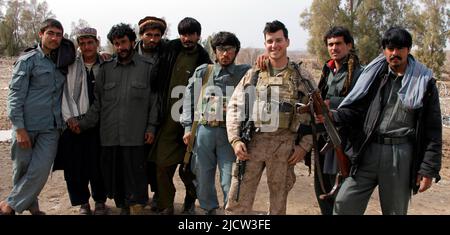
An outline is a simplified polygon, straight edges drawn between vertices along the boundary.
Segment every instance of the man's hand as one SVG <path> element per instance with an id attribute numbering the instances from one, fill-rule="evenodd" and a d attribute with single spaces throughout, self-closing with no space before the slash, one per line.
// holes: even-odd
<path id="1" fill-rule="evenodd" d="M 102 59 L 102 60 L 107 61 L 111 60 L 112 56 L 112 55 L 106 52 L 100 52 L 99 54 Z"/>
<path id="2" fill-rule="evenodd" d="M 269 58 L 267 54 L 263 54 L 258 56 L 255 62 L 257 68 L 259 68 L 264 71 L 264 70 L 268 69 L 266 67 L 266 65 L 265 61 Z"/>
<path id="3" fill-rule="evenodd" d="M 145 134 L 145 143 L 148 144 L 152 144 L 154 142 L 155 136 L 153 133 L 149 132 L 148 132 L 146 133 Z"/>
<path id="4" fill-rule="evenodd" d="M 289 165 L 297 165 L 295 164 L 303 160 L 306 154 L 306 151 L 301 147 L 297 145 L 295 145 L 293 154 L 289 157 L 288 162 Z"/>
<path id="5" fill-rule="evenodd" d="M 431 177 L 425 176 L 419 174 L 417 177 L 416 184 L 416 185 L 420 185 L 418 192 L 424 192 L 430 188 L 432 184 L 432 180 L 433 180 Z"/>
<path id="6" fill-rule="evenodd" d="M 75 134 L 80 134 L 81 130 L 80 129 L 78 121 L 77 122 L 76 118 L 72 117 L 67 120 L 67 124 L 72 132 L 77 133 Z"/>
<path id="7" fill-rule="evenodd" d="M 244 143 L 239 141 L 240 142 L 235 143 L 233 147 L 235 154 L 239 160 L 245 161 L 250 159 L 249 153 L 248 155 L 247 149 Z"/>
<path id="8" fill-rule="evenodd" d="M 185 133 L 183 137 L 183 142 L 186 144 L 184 145 L 188 145 L 190 141 L 191 136 L 192 136 L 191 132 L 186 132 L 188 133 Z"/>
<path id="9" fill-rule="evenodd" d="M 32 147 L 30 139 L 28 134 L 26 130 L 27 129 L 21 128 L 16 130 L 16 139 L 18 144 L 20 148 L 24 148 L 25 149 L 30 148 Z"/>

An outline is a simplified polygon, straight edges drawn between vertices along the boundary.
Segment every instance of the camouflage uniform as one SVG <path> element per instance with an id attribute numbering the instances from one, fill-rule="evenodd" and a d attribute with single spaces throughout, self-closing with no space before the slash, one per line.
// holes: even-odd
<path id="1" fill-rule="evenodd" d="M 294 166 L 288 164 L 288 160 L 294 151 L 294 143 L 296 136 L 296 129 L 300 123 L 309 124 L 310 118 L 309 114 L 294 114 L 293 108 L 290 113 L 285 110 L 278 109 L 278 104 L 274 101 L 264 103 L 261 98 L 267 89 L 273 87 L 278 87 L 279 102 L 289 102 L 293 107 L 296 102 L 307 104 L 308 100 L 307 92 L 290 62 L 287 68 L 270 77 L 269 71 L 259 71 L 252 68 L 241 81 L 234 92 L 228 107 L 227 120 L 227 129 L 229 141 L 233 146 L 240 141 L 240 128 L 245 106 L 245 89 L 251 85 L 251 78 L 257 75 L 256 98 L 253 102 L 253 114 L 252 118 L 255 122 L 255 126 L 260 128 L 262 132 L 257 132 L 247 147 L 251 159 L 247 161 L 245 173 L 240 188 L 239 202 L 235 201 L 238 187 L 238 167 L 234 166 L 232 183 L 226 208 L 226 214 L 247 214 L 251 212 L 258 184 L 265 167 L 270 194 L 270 203 L 269 214 L 273 215 L 286 214 L 287 195 L 295 182 Z M 262 118 L 261 107 L 269 105 L 276 105 L 275 111 L 279 116 L 279 121 L 268 125 L 267 119 Z M 301 138 L 299 145 L 308 152 L 312 146 L 312 136 L 308 135 Z M 311 75 L 301 68 L 302 77 L 311 80 Z"/>

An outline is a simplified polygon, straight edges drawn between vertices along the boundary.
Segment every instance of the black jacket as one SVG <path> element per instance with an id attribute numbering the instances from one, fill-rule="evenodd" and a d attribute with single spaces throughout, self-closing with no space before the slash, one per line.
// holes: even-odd
<path id="1" fill-rule="evenodd" d="M 168 96 L 170 93 L 169 89 L 172 72 L 178 56 L 183 47 L 180 39 L 174 39 L 169 42 L 165 46 L 160 62 L 157 85 L 161 103 L 161 114 L 160 116 L 164 121 L 165 115 L 170 114 L 170 110 L 167 110 L 167 106 Z M 199 43 L 197 46 L 199 50 L 199 55 L 197 60 L 196 65 L 191 72 L 192 75 L 195 69 L 195 68 L 203 64 L 213 64 L 209 56 L 209 55 L 203 47 Z M 186 85 L 188 84 L 188 80 L 186 80 Z"/>
<path id="2" fill-rule="evenodd" d="M 415 194 L 417 191 L 416 180 L 417 174 L 425 175 L 436 179 L 436 182 L 440 180 L 439 172 L 441 167 L 442 149 L 442 125 L 439 96 L 435 80 L 431 79 L 427 86 L 426 93 L 423 100 L 423 104 L 422 108 L 415 110 L 416 114 L 416 135 L 414 141 L 415 146 L 410 181 L 410 186 Z M 387 65 L 378 75 L 376 79 L 371 86 L 367 95 L 361 99 L 349 105 L 342 107 L 335 112 L 333 112 L 333 116 L 336 121 L 351 129 L 354 134 L 350 137 L 353 144 L 354 152 L 350 158 L 352 165 L 352 174 L 354 175 L 357 169 L 360 158 L 372 140 L 376 128 L 379 124 L 379 120 L 382 112 L 381 97 L 381 89 L 386 83 Z"/>

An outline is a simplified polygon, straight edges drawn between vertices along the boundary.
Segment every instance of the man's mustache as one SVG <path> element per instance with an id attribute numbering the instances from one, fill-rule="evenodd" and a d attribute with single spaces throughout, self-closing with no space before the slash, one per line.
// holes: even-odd
<path id="1" fill-rule="evenodd" d="M 390 60 L 392 60 L 396 58 L 399 60 L 401 60 L 403 59 L 399 56 L 395 56 L 397 55 L 393 56 L 390 56 Z"/>

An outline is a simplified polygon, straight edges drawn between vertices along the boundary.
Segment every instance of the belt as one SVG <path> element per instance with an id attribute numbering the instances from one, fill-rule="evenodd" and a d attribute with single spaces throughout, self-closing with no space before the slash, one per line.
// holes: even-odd
<path id="1" fill-rule="evenodd" d="M 79 120 L 77 121 L 84 119 L 85 115 L 86 114 L 81 114 L 83 115 L 76 116 L 75 119 Z"/>
<path id="2" fill-rule="evenodd" d="M 209 121 L 203 120 L 199 122 L 199 124 L 212 127 L 226 127 L 226 122 L 224 121 Z"/>
<path id="3" fill-rule="evenodd" d="M 380 135 L 375 135 L 374 138 L 374 142 L 379 143 L 377 144 L 391 145 L 395 145 L 408 143 L 412 140 L 411 139 L 410 137 L 387 137 Z"/>

